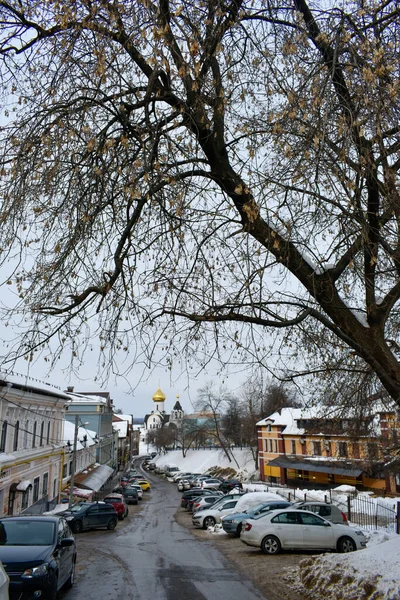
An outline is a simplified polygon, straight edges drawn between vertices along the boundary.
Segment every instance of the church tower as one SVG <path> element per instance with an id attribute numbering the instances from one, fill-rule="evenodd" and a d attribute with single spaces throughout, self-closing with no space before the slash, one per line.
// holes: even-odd
<path id="1" fill-rule="evenodd" d="M 160 388 L 158 388 L 152 398 L 154 403 L 154 412 L 157 412 L 163 414 L 165 411 L 164 406 L 164 402 L 166 398 L 165 394 L 162 392 Z"/>

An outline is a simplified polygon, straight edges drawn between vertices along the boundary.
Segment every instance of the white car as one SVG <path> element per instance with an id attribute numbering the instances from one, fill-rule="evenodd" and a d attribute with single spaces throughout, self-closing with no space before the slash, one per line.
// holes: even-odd
<path id="1" fill-rule="evenodd" d="M 221 495 L 208 495 L 206 496 L 198 497 L 193 504 L 192 511 L 194 513 L 200 510 L 206 509 L 207 508 L 211 508 L 211 505 L 213 505 L 221 500 Z"/>
<path id="2" fill-rule="evenodd" d="M 201 481 L 200 486 L 203 489 L 211 488 L 212 489 L 217 489 L 218 491 L 220 484 L 221 486 L 221 482 L 219 479 L 213 478 L 209 478 Z"/>
<path id="3" fill-rule="evenodd" d="M 183 491 L 191 489 L 191 485 L 189 480 L 185 479 L 180 479 L 178 482 L 177 487 L 178 491 Z"/>
<path id="4" fill-rule="evenodd" d="M 194 526 L 206 529 L 209 527 L 213 526 L 217 523 L 220 523 L 223 516 L 234 512 L 235 508 L 237 504 L 238 500 L 231 500 L 233 499 L 223 502 L 219 502 L 217 506 L 213 506 L 207 509 L 200 510 L 193 514 L 192 521 Z"/>
<path id="5" fill-rule="evenodd" d="M 362 531 L 340 524 L 334 524 L 311 512 L 293 509 L 283 509 L 272 511 L 259 517 L 244 520 L 240 538 L 246 545 L 258 547 L 266 554 L 275 555 L 282 549 L 335 550 L 341 552 L 352 552 L 366 547 L 367 541 Z"/>

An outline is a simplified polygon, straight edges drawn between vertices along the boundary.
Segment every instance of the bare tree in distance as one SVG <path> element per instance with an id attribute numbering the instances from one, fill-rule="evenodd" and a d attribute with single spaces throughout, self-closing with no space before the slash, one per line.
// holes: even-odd
<path id="1" fill-rule="evenodd" d="M 6 282 L 17 306 L 4 308 L 3 321 L 13 331 L 18 324 L 23 332 L 8 337 L 4 360 L 33 359 L 42 347 L 51 366 L 66 349 L 78 366 L 96 339 L 101 347 L 100 369 L 127 375 L 133 364 L 151 365 L 161 354 L 168 368 L 187 359 L 200 370 L 212 359 L 241 364 L 255 362 L 288 377 L 328 374 L 338 369 L 362 378 L 369 373 L 400 405 L 399 322 L 400 269 L 399 134 L 399 6 L 395 0 L 334 2 L 215 0 L 111 2 L 80 0 L 0 0 L 1 108 L 6 120 L 0 129 L 1 263 L 10 270 Z M 275 345 L 271 334 L 279 333 Z"/>
<path id="2" fill-rule="evenodd" d="M 296 389 L 289 385 L 277 385 L 274 381 L 260 377 L 259 375 L 253 375 L 241 386 L 240 397 L 241 419 L 241 428 L 242 440 L 251 451 L 256 470 L 259 468 L 258 454 L 259 455 L 257 424 L 261 420 L 286 407 L 290 407 L 297 408 L 301 406 Z"/>

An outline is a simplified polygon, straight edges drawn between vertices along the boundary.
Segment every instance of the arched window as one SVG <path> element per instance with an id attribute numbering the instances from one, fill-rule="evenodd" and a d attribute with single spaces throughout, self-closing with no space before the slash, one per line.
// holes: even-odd
<path id="1" fill-rule="evenodd" d="M 20 425 L 19 421 L 16 421 L 15 427 L 14 430 L 14 436 L 13 451 L 17 451 L 18 449 L 19 437 L 19 433 Z"/>
<path id="2" fill-rule="evenodd" d="M 6 445 L 7 431 L 8 425 L 7 421 L 4 421 L 2 427 L 0 445 L 0 452 L 5 452 Z"/>
<path id="3" fill-rule="evenodd" d="M 36 443 L 37 427 L 37 423 L 35 420 L 33 428 L 32 443 L 32 448 L 34 448 L 36 447 Z"/>
<path id="4" fill-rule="evenodd" d="M 40 429 L 40 446 L 44 445 L 43 444 L 44 434 L 44 422 L 42 421 Z"/>

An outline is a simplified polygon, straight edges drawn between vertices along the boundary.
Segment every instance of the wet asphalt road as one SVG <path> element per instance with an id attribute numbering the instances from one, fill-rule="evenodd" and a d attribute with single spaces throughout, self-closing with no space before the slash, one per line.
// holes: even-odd
<path id="1" fill-rule="evenodd" d="M 157 600 L 261 600 L 266 598 L 253 587 L 251 583 L 243 578 L 211 544 L 200 542 L 187 530 L 174 521 L 174 514 L 179 506 L 181 496 L 174 485 L 155 476 L 145 473 L 152 486 L 151 493 L 145 493 L 139 508 L 130 504 L 130 516 L 119 524 L 115 531 L 91 531 L 77 535 L 78 558 L 75 584 L 71 591 L 59 593 L 59 600 L 112 600 L 116 599 Z"/>

